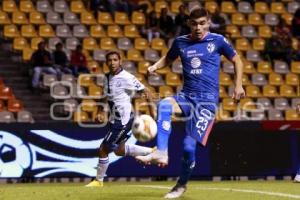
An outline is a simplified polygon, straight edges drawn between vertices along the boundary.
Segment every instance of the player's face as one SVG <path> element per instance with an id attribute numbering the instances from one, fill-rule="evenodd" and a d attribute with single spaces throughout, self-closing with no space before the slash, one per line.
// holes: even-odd
<path id="1" fill-rule="evenodd" d="M 118 71 L 121 66 L 121 61 L 118 56 L 119 55 L 114 54 L 110 54 L 112 55 L 109 55 L 107 61 L 106 61 L 111 73 L 114 74 Z"/>
<path id="2" fill-rule="evenodd" d="M 192 19 L 189 21 L 189 25 L 191 30 L 192 37 L 195 39 L 202 39 L 204 35 L 208 32 L 210 23 L 207 17 L 201 17 L 196 19 Z"/>

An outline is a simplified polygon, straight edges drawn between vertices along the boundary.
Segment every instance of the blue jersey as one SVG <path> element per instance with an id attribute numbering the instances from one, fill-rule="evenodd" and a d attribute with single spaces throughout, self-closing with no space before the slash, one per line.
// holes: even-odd
<path id="1" fill-rule="evenodd" d="M 218 104 L 219 94 L 219 78 L 220 56 L 223 55 L 230 60 L 235 56 L 236 52 L 226 38 L 221 35 L 213 33 L 209 33 L 201 40 L 192 40 L 189 35 L 180 36 L 175 39 L 170 50 L 168 51 L 167 56 L 169 59 L 174 60 L 179 56 L 180 56 L 183 68 L 183 78 L 184 80 L 182 92 L 186 94 L 192 94 L 200 97 L 201 101 L 210 102 Z"/>

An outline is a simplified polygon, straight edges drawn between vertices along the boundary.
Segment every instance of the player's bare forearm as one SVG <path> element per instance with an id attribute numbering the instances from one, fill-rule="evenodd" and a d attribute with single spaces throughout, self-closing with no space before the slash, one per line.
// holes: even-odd
<path id="1" fill-rule="evenodd" d="M 166 56 L 161 57 L 155 64 L 154 64 L 148 68 L 148 71 L 151 73 L 155 72 L 156 70 L 170 65 L 170 64 L 174 61 L 170 59 Z"/>
<path id="2" fill-rule="evenodd" d="M 244 97 L 245 96 L 245 92 L 242 85 L 243 68 L 243 64 L 241 60 L 239 55 L 237 53 L 232 59 L 233 64 L 234 62 L 236 74 L 235 81 L 235 87 L 234 92 L 232 96 L 233 99 L 239 100 L 239 99 Z"/>

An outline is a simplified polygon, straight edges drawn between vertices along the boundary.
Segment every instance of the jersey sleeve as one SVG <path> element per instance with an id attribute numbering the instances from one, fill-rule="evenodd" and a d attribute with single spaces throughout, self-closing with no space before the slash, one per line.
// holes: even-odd
<path id="1" fill-rule="evenodd" d="M 136 77 L 132 75 L 133 76 L 129 76 L 127 79 L 126 84 L 126 89 L 131 90 L 140 91 L 145 89 L 145 87 Z"/>
<path id="2" fill-rule="evenodd" d="M 222 36 L 220 39 L 220 54 L 225 56 L 227 59 L 232 60 L 232 58 L 236 55 L 236 51 L 235 50 L 228 40 L 224 37 Z"/>
<path id="3" fill-rule="evenodd" d="M 175 60 L 180 54 L 180 50 L 178 45 L 178 41 L 176 38 L 173 42 L 173 43 L 167 54 L 167 58 L 169 58 L 171 60 Z"/>

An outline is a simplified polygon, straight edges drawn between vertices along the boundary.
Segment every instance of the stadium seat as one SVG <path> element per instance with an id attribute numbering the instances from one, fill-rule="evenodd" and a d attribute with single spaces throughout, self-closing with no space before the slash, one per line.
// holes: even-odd
<path id="1" fill-rule="evenodd" d="M 235 45 L 237 50 L 246 51 L 250 49 L 251 47 L 248 40 L 245 38 L 241 38 L 236 40 L 236 45 Z"/>
<path id="2" fill-rule="evenodd" d="M 98 74 L 96 78 L 96 85 L 103 87 L 104 87 L 106 80 L 106 78 L 104 74 Z"/>
<path id="3" fill-rule="evenodd" d="M 148 81 L 149 85 L 154 86 L 160 86 L 165 85 L 164 81 L 161 75 L 151 75 L 149 76 L 148 77 Z"/>
<path id="4" fill-rule="evenodd" d="M 146 75 L 148 73 L 147 70 L 150 65 L 151 67 L 151 63 L 147 61 L 140 61 L 138 64 L 138 72 L 141 74 L 145 74 Z"/>
<path id="5" fill-rule="evenodd" d="M 261 61 L 261 59 L 259 51 L 253 50 L 247 50 L 246 55 L 246 59 L 251 62 L 257 62 Z"/>
<path id="6" fill-rule="evenodd" d="M 38 44 L 43 41 L 44 41 L 44 38 L 38 37 L 33 37 L 35 38 L 31 38 L 31 49 L 36 50 L 38 49 Z"/>
<path id="7" fill-rule="evenodd" d="M 104 25 L 113 25 L 114 23 L 114 22 L 110 13 L 108 12 L 98 12 L 98 19 L 97 19 L 99 24 Z"/>
<path id="8" fill-rule="evenodd" d="M 164 86 L 160 86 L 159 89 L 159 94 L 160 98 L 162 98 L 169 97 L 174 95 L 174 91 L 173 91 L 172 87 L 166 85 Z"/>
<path id="9" fill-rule="evenodd" d="M 266 43 L 265 39 L 261 38 L 254 38 L 252 41 L 252 48 L 255 50 L 259 51 L 263 51 L 265 48 Z"/>
<path id="10" fill-rule="evenodd" d="M 299 7 L 300 9 L 300 3 L 295 1 L 291 1 L 293 2 L 289 2 L 287 6 L 287 11 L 292 14 L 294 14 Z"/>
<path id="11" fill-rule="evenodd" d="M 146 21 L 146 19 L 144 13 L 140 12 L 134 11 L 132 14 L 131 20 L 133 24 L 138 25 L 145 25 Z"/>
<path id="12" fill-rule="evenodd" d="M 232 85 L 233 83 L 233 82 L 229 74 L 221 72 L 219 75 L 220 85 L 227 86 Z"/>
<path id="13" fill-rule="evenodd" d="M 300 120 L 300 116 L 299 115 L 296 111 L 297 110 L 289 109 L 287 110 L 285 110 L 285 120 L 290 121 L 298 121 Z"/>
<path id="14" fill-rule="evenodd" d="M 72 113 L 76 111 L 78 106 L 78 101 L 75 99 L 68 99 L 64 100 L 64 111 L 66 112 L 70 112 Z"/>
<path id="15" fill-rule="evenodd" d="M 5 12 L 0 10 L 0 25 L 4 25 L 11 24 L 11 21 L 8 15 L 9 14 Z"/>
<path id="16" fill-rule="evenodd" d="M 268 119 L 271 120 L 283 120 L 284 118 L 282 112 L 279 110 L 274 109 L 270 109 L 269 111 L 268 109 Z"/>
<path id="17" fill-rule="evenodd" d="M 89 97 L 94 98 L 92 99 L 97 99 L 101 98 L 102 94 L 103 94 L 103 90 L 102 87 L 98 86 L 94 84 L 93 84 L 89 86 L 88 89 L 88 93 Z"/>
<path id="18" fill-rule="evenodd" d="M 86 27 L 87 26 L 81 25 L 77 25 L 73 26 L 73 36 L 79 38 L 84 38 L 89 37 L 89 33 Z"/>
<path id="19" fill-rule="evenodd" d="M 31 25 L 22 25 L 21 28 L 21 33 L 22 37 L 30 38 L 35 37 L 39 36 L 38 35 L 36 31 L 34 26 L 30 24 Z"/>
<path id="20" fill-rule="evenodd" d="M 271 5 L 271 12 L 277 14 L 282 14 L 286 12 L 285 6 L 283 2 L 272 2 Z"/>
<path id="21" fill-rule="evenodd" d="M 118 38 L 117 44 L 117 48 L 123 50 L 128 50 L 132 48 L 133 48 L 133 46 L 130 39 L 128 38 L 122 37 L 124 38 Z"/>
<path id="22" fill-rule="evenodd" d="M 79 86 L 88 87 L 94 83 L 93 80 L 93 78 L 94 76 L 87 74 L 81 74 L 78 79 L 78 82 L 77 82 Z"/>
<path id="23" fill-rule="evenodd" d="M 75 111 L 73 117 L 74 115 L 74 122 L 81 123 L 87 122 L 91 121 L 91 120 L 88 115 L 87 112 L 81 111 Z"/>
<path id="24" fill-rule="evenodd" d="M 22 110 L 23 110 L 23 103 L 19 100 L 13 99 L 9 99 L 7 105 L 7 110 L 14 113 L 18 112 Z"/>
<path id="25" fill-rule="evenodd" d="M 264 22 L 260 14 L 256 13 L 250 13 L 248 16 L 248 23 L 251 25 L 257 26 L 265 24 L 264 23 Z"/>
<path id="26" fill-rule="evenodd" d="M 259 37 L 266 38 L 271 38 L 272 36 L 272 30 L 270 26 L 259 26 Z"/>
<path id="27" fill-rule="evenodd" d="M 256 109 L 256 106 L 254 102 L 251 98 L 244 98 L 240 100 L 239 105 L 239 106 L 241 110 L 245 110 L 248 111 Z"/>
<path id="28" fill-rule="evenodd" d="M 11 123 L 16 122 L 16 121 L 12 112 L 7 111 L 4 111 L 0 112 L 0 123 Z"/>
<path id="29" fill-rule="evenodd" d="M 285 19 L 286 24 L 290 26 L 292 25 L 293 15 L 289 13 L 285 13 L 281 15 L 281 17 L 284 21 Z"/>
<path id="30" fill-rule="evenodd" d="M 283 61 L 278 61 L 277 59 L 274 63 L 274 70 L 276 73 L 285 74 L 289 73 L 289 67 L 287 63 Z"/>
<path id="31" fill-rule="evenodd" d="M 218 2 L 212 1 L 205 1 L 205 7 L 210 13 L 214 13 L 219 7 L 217 3 Z"/>
<path id="32" fill-rule="evenodd" d="M 84 13 L 82 12 L 86 11 L 86 9 L 83 1 L 79 0 L 75 0 L 77 1 L 71 1 L 70 10 L 74 13 Z"/>
<path id="33" fill-rule="evenodd" d="M 133 38 L 140 37 L 140 34 L 138 28 L 134 25 L 126 25 L 124 29 L 125 31 L 124 30 L 125 34 L 125 37 Z"/>
<path id="34" fill-rule="evenodd" d="M 265 15 L 265 24 L 267 25 L 274 26 L 278 25 L 279 21 L 279 19 L 277 15 L 272 13 L 269 13 Z"/>
<path id="35" fill-rule="evenodd" d="M 87 62 L 87 66 L 91 74 L 96 74 L 94 73 L 102 72 L 100 67 L 97 61 L 95 61 L 91 59 L 89 59 L 91 60 Z"/>
<path id="36" fill-rule="evenodd" d="M 259 61 L 261 62 L 258 62 L 257 67 L 257 72 L 265 74 L 268 74 L 272 72 L 272 70 L 273 72 L 272 67 L 270 62 L 263 61 Z"/>
<path id="37" fill-rule="evenodd" d="M 254 11 L 257 13 L 264 14 L 266 14 L 270 12 L 268 4 L 265 2 L 255 2 L 254 9 L 255 7 Z"/>
<path id="38" fill-rule="evenodd" d="M 246 14 L 249 14 L 253 12 L 253 9 L 250 3 L 245 1 L 242 1 L 238 3 L 238 12 Z"/>
<path id="39" fill-rule="evenodd" d="M 37 11 L 44 13 L 47 13 L 53 10 L 52 9 L 50 2 L 47 0 L 39 0 L 41 1 L 37 1 L 36 6 Z M 55 1 L 54 4 L 55 4 L 60 1 Z"/>
<path id="40" fill-rule="evenodd" d="M 96 25 L 97 23 L 93 13 L 88 11 L 85 11 L 80 14 L 80 17 L 81 15 L 80 20 L 81 24 L 88 25 Z"/>
<path id="41" fill-rule="evenodd" d="M 3 100 L 0 100 L 0 112 L 5 111 L 6 110 L 5 103 Z"/>
<path id="42" fill-rule="evenodd" d="M 20 123 L 34 123 L 34 120 L 31 112 L 24 110 L 22 110 L 18 112 L 17 115 L 17 122 Z"/>
<path id="43" fill-rule="evenodd" d="M 183 70 L 182 67 L 182 63 L 178 60 L 176 60 L 176 61 L 172 63 L 172 72 L 179 74 L 182 74 Z"/>
<path id="44" fill-rule="evenodd" d="M 160 38 L 154 38 L 153 40 L 152 38 L 151 44 L 151 48 L 155 50 L 163 50 L 161 49 L 166 48 L 166 45 L 164 40 Z"/>
<path id="45" fill-rule="evenodd" d="M 220 86 L 219 89 L 219 94 L 220 98 L 224 98 L 228 97 L 228 95 L 225 87 L 224 86 Z"/>
<path id="46" fill-rule="evenodd" d="M 56 36 L 54 31 L 52 27 L 49 25 L 40 25 L 39 28 L 39 36 L 42 37 L 49 38 L 54 37 Z"/>
<path id="47" fill-rule="evenodd" d="M 66 49 L 71 50 L 75 50 L 77 45 L 81 44 L 80 43 L 79 39 L 78 39 L 75 37 L 70 37 L 66 39 L 65 43 Z"/>
<path id="48" fill-rule="evenodd" d="M 233 15 L 232 13 L 231 20 L 232 24 L 235 25 L 246 25 L 247 23 L 246 18 L 245 20 L 245 15 L 241 13 L 234 13 Z"/>
<path id="49" fill-rule="evenodd" d="M 263 96 L 268 97 L 278 97 L 279 95 L 275 86 L 271 85 L 265 85 L 263 88 Z"/>
<path id="50" fill-rule="evenodd" d="M 258 107 L 262 107 L 262 109 L 267 110 L 271 109 L 272 107 L 273 109 L 273 106 L 271 102 L 270 98 L 262 97 L 263 98 L 258 98 L 256 102 L 258 106 Z"/>
<path id="51" fill-rule="evenodd" d="M 14 11 L 12 14 L 12 23 L 18 25 L 28 24 L 29 22 L 27 18 L 25 13 L 23 12 L 18 11 Z"/>
<path id="52" fill-rule="evenodd" d="M 261 92 L 259 87 L 254 85 L 250 85 L 246 87 L 246 91 L 247 97 L 254 98 L 261 97 Z"/>
<path id="53" fill-rule="evenodd" d="M 150 47 L 149 46 L 147 39 L 143 38 L 135 38 L 134 43 L 134 48 L 138 50 L 144 50 Z"/>
<path id="54" fill-rule="evenodd" d="M 71 30 L 70 29 L 68 25 L 59 25 L 57 26 L 56 27 L 56 36 L 62 38 L 69 38 L 73 36 L 71 35 L 73 35 Z"/>
<path id="55" fill-rule="evenodd" d="M 104 30 L 103 26 L 99 25 L 93 25 L 91 26 L 90 27 L 90 35 L 91 37 L 98 38 L 107 37 L 107 35 L 105 29 Z"/>
<path id="56" fill-rule="evenodd" d="M 171 73 L 167 73 L 166 76 L 166 84 L 170 86 L 176 87 L 182 85 L 182 82 L 180 78 L 180 75 L 173 73 L 169 72 Z"/>
<path id="57" fill-rule="evenodd" d="M 6 100 L 13 99 L 14 97 L 12 90 L 10 87 L 4 86 L 5 87 L 1 87 L 0 90 L 0 99 L 2 100 Z"/>
<path id="58" fill-rule="evenodd" d="M 175 0 L 177 1 L 171 1 L 171 5 L 170 10 L 172 13 L 177 13 L 175 14 L 179 13 L 179 7 L 184 3 L 180 0 Z"/>
<path id="59" fill-rule="evenodd" d="M 291 64 L 291 72 L 293 73 L 300 74 L 300 62 L 292 61 Z"/>
<path id="60" fill-rule="evenodd" d="M 29 61 L 33 52 L 34 52 L 34 50 L 30 48 L 25 48 L 23 51 L 22 57 L 23 61 Z"/>
<path id="61" fill-rule="evenodd" d="M 291 108 L 294 109 L 298 108 L 297 107 L 300 103 L 300 98 L 299 97 L 297 98 L 292 98 L 291 104 Z"/>
<path id="62" fill-rule="evenodd" d="M 51 87 L 51 92 L 52 90 L 51 94 L 53 98 L 58 99 L 67 99 L 71 97 L 70 95 L 71 91 L 69 92 L 66 86 L 65 86 L 61 84 L 56 84 L 52 86 Z"/>
<path id="63" fill-rule="evenodd" d="M 246 60 L 242 60 L 244 65 L 244 73 L 247 74 L 251 74 L 256 72 L 256 70 L 252 62 L 250 62 Z"/>
<path id="64" fill-rule="evenodd" d="M 286 98 L 275 98 L 274 101 L 274 108 L 278 110 L 285 110 L 290 108 L 288 101 Z"/>
<path id="65" fill-rule="evenodd" d="M 36 25 L 46 24 L 46 22 L 42 13 L 35 11 L 33 12 L 32 12 L 28 15 L 30 15 L 29 20 L 30 23 Z"/>
<path id="66" fill-rule="evenodd" d="M 264 111 L 262 110 L 257 110 L 250 112 L 250 114 L 251 120 L 258 121 L 265 120 L 267 119 Z"/>
<path id="67" fill-rule="evenodd" d="M 154 7 L 156 13 L 161 13 L 161 9 L 166 8 L 168 8 L 168 3 L 167 2 L 163 0 L 158 0 L 160 1 L 155 1 L 154 6 Z"/>
<path id="68" fill-rule="evenodd" d="M 91 37 L 87 37 L 89 38 L 84 38 L 83 41 L 83 49 L 88 50 L 94 50 L 99 48 L 98 44 L 95 38 Z"/>
<path id="69" fill-rule="evenodd" d="M 28 48 L 29 46 L 27 41 L 26 38 L 22 37 L 16 37 L 18 38 L 14 38 L 13 43 L 13 48 L 14 50 L 18 50 L 22 51 L 24 48 Z"/>
<path id="70" fill-rule="evenodd" d="M 250 25 L 246 25 L 248 26 L 243 26 L 242 29 L 242 36 L 248 38 L 256 38 L 257 36 L 257 34 L 254 26 Z"/>
<path id="71" fill-rule="evenodd" d="M 76 25 L 80 24 L 80 23 L 79 19 L 78 19 L 76 14 L 71 12 L 65 12 L 63 15 L 63 20 L 65 24 L 70 25 Z"/>
<path id="72" fill-rule="evenodd" d="M 87 61 L 90 62 L 88 61 L 92 61 L 92 58 L 89 52 L 90 51 L 88 51 L 84 49 L 83 48 L 82 52 L 85 56 Z"/>
<path id="73" fill-rule="evenodd" d="M 81 110 L 89 113 L 92 113 L 92 121 L 95 121 L 97 115 L 98 109 L 97 105 L 96 107 L 96 102 L 94 100 L 90 99 L 84 99 L 83 101 L 82 99 L 81 106 Z"/>
<path id="74" fill-rule="evenodd" d="M 116 48 L 116 46 L 113 39 L 108 37 L 106 38 L 101 38 L 100 43 L 100 48 L 104 50 L 111 50 Z"/>
<path id="75" fill-rule="evenodd" d="M 284 83 L 283 79 L 281 75 L 277 73 L 273 73 L 269 74 L 269 84 L 272 85 L 279 86 L 283 84 Z"/>
<path id="76" fill-rule="evenodd" d="M 35 11 L 35 7 L 32 2 L 31 0 L 23 0 L 19 2 L 19 9 L 21 12 L 30 13 Z"/>
<path id="77" fill-rule="evenodd" d="M 114 16 L 115 22 L 116 24 L 121 25 L 127 25 L 131 23 L 129 20 L 128 15 L 128 13 L 122 12 L 115 12 Z"/>
<path id="78" fill-rule="evenodd" d="M 61 18 L 60 14 L 56 12 L 50 11 L 51 12 L 47 12 L 46 19 L 47 23 L 53 25 L 59 25 L 63 24 L 63 20 Z"/>
<path id="79" fill-rule="evenodd" d="M 145 60 L 152 62 L 157 62 L 160 58 L 160 57 L 157 51 L 152 49 L 146 49 L 144 53 L 144 56 Z"/>
<path id="80" fill-rule="evenodd" d="M 229 61 L 224 61 L 226 62 L 223 62 L 222 66 L 223 72 L 227 73 L 228 74 L 234 74 L 235 73 L 235 69 L 233 63 Z"/>
<path id="81" fill-rule="evenodd" d="M 216 115 L 216 120 L 219 121 L 227 121 L 232 119 L 231 115 L 229 111 L 225 110 L 222 109 L 222 105 L 221 105 L 219 110 L 218 108 L 218 111 Z"/>
<path id="82" fill-rule="evenodd" d="M 106 56 L 106 51 L 101 49 L 97 49 L 93 51 L 93 58 L 95 61 L 104 62 L 106 61 L 105 54 Z"/>
<path id="83" fill-rule="evenodd" d="M 69 11 L 69 7 L 66 1 L 64 0 L 55 0 L 54 3 L 54 11 L 58 13 L 64 13 L 68 11 Z"/>
<path id="84" fill-rule="evenodd" d="M 254 75 L 253 73 L 251 77 L 252 83 L 253 85 L 262 86 L 267 85 L 268 83 L 268 82 L 265 75 L 260 73 L 254 73 Z"/>
<path id="85" fill-rule="evenodd" d="M 2 3 L 2 10 L 5 12 L 11 13 L 17 11 L 18 9 L 14 0 L 3 0 Z"/>
<path id="86" fill-rule="evenodd" d="M 226 98 L 222 99 L 222 107 L 223 109 L 228 111 L 232 111 L 236 110 L 237 106 L 234 99 L 230 98 Z"/>
<path id="87" fill-rule="evenodd" d="M 120 26 L 118 25 L 110 25 L 109 27 L 108 25 L 108 29 L 107 31 L 108 37 L 114 38 L 118 38 L 123 37 L 123 32 Z"/>
<path id="88" fill-rule="evenodd" d="M 230 34 L 230 38 L 240 38 L 241 36 L 239 28 L 235 25 L 227 25 L 226 28 L 226 32 Z"/>
<path id="89" fill-rule="evenodd" d="M 135 99 L 134 102 L 134 109 L 136 113 L 143 114 L 148 114 L 148 115 L 150 114 L 149 103 L 144 99 Z"/>
<path id="90" fill-rule="evenodd" d="M 61 77 L 61 81 L 64 82 L 75 83 L 76 81 L 75 77 L 71 74 L 62 74 Z"/>
<path id="91" fill-rule="evenodd" d="M 285 97 L 297 97 L 297 95 L 293 86 L 287 85 L 283 84 L 285 85 L 281 85 L 280 88 L 280 96 Z"/>
<path id="92" fill-rule="evenodd" d="M 5 25 L 4 28 L 4 37 L 9 38 L 21 37 L 20 36 L 20 34 L 18 29 L 16 25 L 12 24 L 10 25 Z"/>
<path id="93" fill-rule="evenodd" d="M 234 2 L 228 1 L 223 1 L 221 4 L 221 12 L 224 13 L 228 13 L 233 14 L 231 13 L 236 13 L 237 11 L 234 4 L 232 3 Z"/>
<path id="94" fill-rule="evenodd" d="M 248 75 L 247 74 L 243 74 L 242 79 L 242 83 L 244 86 L 251 85 L 252 84 L 250 80 L 249 79 Z"/>

